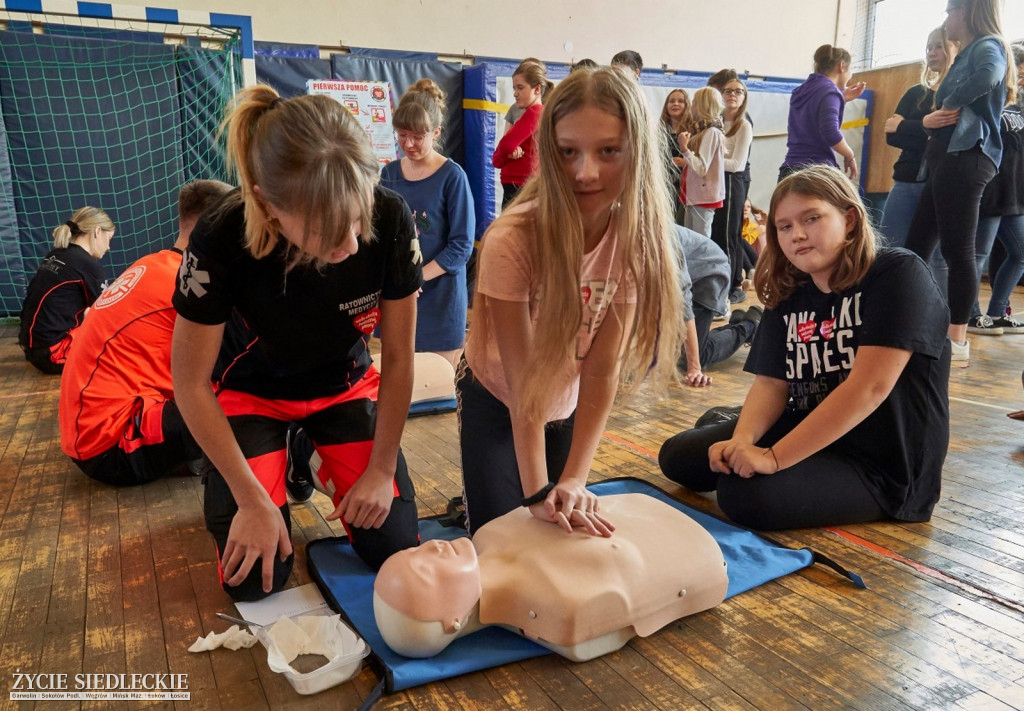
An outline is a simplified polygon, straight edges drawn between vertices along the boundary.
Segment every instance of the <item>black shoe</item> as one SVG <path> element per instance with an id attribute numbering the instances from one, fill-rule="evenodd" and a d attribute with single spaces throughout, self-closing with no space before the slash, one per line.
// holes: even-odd
<path id="1" fill-rule="evenodd" d="M 733 309 L 730 315 L 729 320 L 729 324 L 736 324 L 748 319 L 746 310 L 742 309 Z"/>
<path id="2" fill-rule="evenodd" d="M 286 442 L 287 462 L 285 482 L 288 495 L 294 503 L 303 503 L 309 501 L 313 496 L 316 490 L 312 480 L 312 473 L 309 463 L 310 454 L 308 450 L 309 440 L 304 431 L 296 425 L 291 425 L 286 434 Z"/>
<path id="3" fill-rule="evenodd" d="M 694 428 L 699 428 L 724 422 L 734 421 L 738 419 L 742 406 L 736 406 L 732 407 L 724 406 L 716 406 L 711 408 L 698 418 L 694 424 Z"/>
<path id="4" fill-rule="evenodd" d="M 752 305 L 747 309 L 743 320 L 752 323 L 754 327 L 749 336 L 745 341 L 745 345 L 750 345 L 758 328 L 762 318 L 763 312 L 763 308 L 756 305 Z"/>
<path id="5" fill-rule="evenodd" d="M 730 293 L 729 298 L 730 303 L 734 303 L 733 304 L 745 302 L 748 298 L 744 289 L 741 287 L 735 289 Z"/>

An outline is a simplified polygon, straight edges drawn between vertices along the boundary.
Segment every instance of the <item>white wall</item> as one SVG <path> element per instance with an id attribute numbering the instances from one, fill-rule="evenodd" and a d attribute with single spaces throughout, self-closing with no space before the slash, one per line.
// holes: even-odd
<path id="1" fill-rule="evenodd" d="M 312 44 L 334 47 L 338 45 L 515 58 L 535 55 L 546 61 L 568 62 L 587 56 L 605 64 L 618 49 L 630 48 L 640 52 L 648 66 L 712 72 L 726 66 L 760 75 L 800 77 L 810 72 L 814 48 L 827 42 L 850 47 L 857 0 L 733 0 L 717 3 L 677 0 L 381 0 L 370 2 L 319 0 L 168 0 L 119 0 L 117 4 L 161 6 L 252 15 L 256 40 Z"/>

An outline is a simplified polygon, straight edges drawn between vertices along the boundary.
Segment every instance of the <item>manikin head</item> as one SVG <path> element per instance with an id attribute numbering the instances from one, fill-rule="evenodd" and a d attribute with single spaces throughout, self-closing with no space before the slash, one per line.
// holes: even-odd
<path id="1" fill-rule="evenodd" d="M 461 538 L 454 541 L 431 540 L 415 548 L 406 549 L 389 557 L 379 571 L 374 586 L 374 609 L 378 627 L 386 643 L 396 652 L 411 657 L 429 657 L 441 651 L 464 630 L 482 594 L 480 571 L 476 551 L 469 538 Z"/>

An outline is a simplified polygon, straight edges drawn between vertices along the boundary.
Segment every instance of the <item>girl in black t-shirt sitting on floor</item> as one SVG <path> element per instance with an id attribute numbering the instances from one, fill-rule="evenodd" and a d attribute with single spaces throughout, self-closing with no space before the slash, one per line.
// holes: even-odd
<path id="1" fill-rule="evenodd" d="M 816 165 L 786 177 L 775 189 L 767 222 L 767 245 L 757 264 L 755 285 L 766 308 L 744 369 L 756 375 L 738 420 L 686 431 L 668 440 L 661 449 L 659 462 L 666 476 L 696 491 L 717 490 L 719 507 L 734 521 L 763 530 L 846 524 L 892 518 L 910 521 L 927 521 L 939 496 L 942 467 L 948 442 L 949 313 L 924 262 L 902 248 L 876 250 L 876 237 L 854 185 L 836 168 Z"/>
<path id="2" fill-rule="evenodd" d="M 346 108 L 325 95 L 305 95 L 282 101 L 270 87 L 258 86 L 240 92 L 226 120 L 228 160 L 237 170 L 241 187 L 201 219 L 184 254 L 173 301 L 178 313 L 172 348 L 172 373 L 177 404 L 193 435 L 216 469 L 207 473 L 204 507 L 207 524 L 217 543 L 224 589 L 236 599 L 253 600 L 284 587 L 293 563 L 286 484 L 288 430 L 293 421 L 305 431 L 322 460 L 315 485 L 331 496 L 336 509 L 327 517 L 343 521 L 356 552 L 372 567 L 379 567 L 392 552 L 418 544 L 414 492 L 399 445 L 411 399 L 417 290 L 422 284 L 421 257 L 409 208 L 397 194 L 376 185 L 379 168 L 364 131 Z M 226 360 L 214 391 L 210 386 L 211 373 L 234 311 L 252 334 L 239 342 L 242 352 Z M 382 377 L 372 365 L 368 345 L 371 332 L 380 326 Z"/>

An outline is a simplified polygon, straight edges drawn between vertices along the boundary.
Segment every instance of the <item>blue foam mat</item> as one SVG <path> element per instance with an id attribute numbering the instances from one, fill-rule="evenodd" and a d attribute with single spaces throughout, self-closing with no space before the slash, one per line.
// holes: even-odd
<path id="1" fill-rule="evenodd" d="M 372 601 L 375 574 L 358 558 L 345 538 L 327 538 L 311 542 L 306 549 L 309 569 L 328 602 L 345 616 L 368 643 L 384 667 L 383 689 L 388 693 L 463 674 L 547 654 L 549 650 L 504 629 L 489 627 L 457 640 L 439 654 L 429 659 L 412 659 L 394 653 L 384 642 L 375 623 Z M 751 532 L 698 511 L 676 500 L 656 487 L 640 479 L 612 479 L 593 484 L 589 488 L 599 495 L 640 493 L 652 496 L 674 507 L 694 519 L 716 539 L 728 564 L 728 598 L 774 579 L 809 566 L 814 562 L 814 553 L 808 549 L 796 550 L 782 547 Z M 462 528 L 442 526 L 436 518 L 419 521 L 421 540 L 443 539 L 451 540 L 466 534 Z"/>

